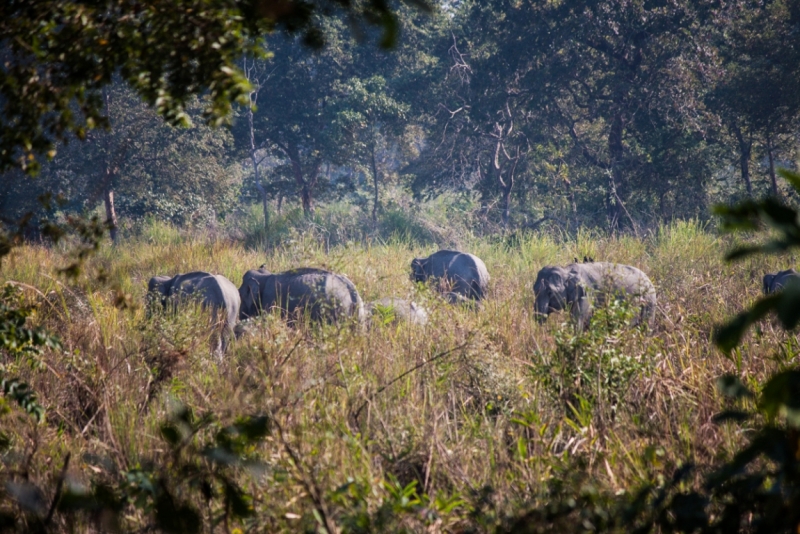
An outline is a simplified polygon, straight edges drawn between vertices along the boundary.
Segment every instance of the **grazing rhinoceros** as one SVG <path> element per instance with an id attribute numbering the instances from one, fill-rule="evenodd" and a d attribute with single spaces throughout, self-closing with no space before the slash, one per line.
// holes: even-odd
<path id="1" fill-rule="evenodd" d="M 800 274 L 794 268 L 786 270 L 773 274 L 766 274 L 763 279 L 763 293 L 766 295 L 779 291 L 792 279 L 800 279 Z"/>
<path id="2" fill-rule="evenodd" d="M 223 276 L 199 271 L 173 276 L 155 276 L 150 279 L 148 285 L 148 294 L 156 297 L 164 309 L 171 305 L 175 311 L 187 300 L 197 300 L 206 309 L 211 309 L 215 314 L 220 313 L 223 317 L 217 350 L 219 356 L 226 350 L 231 335 L 238 320 L 241 301 L 237 289 L 233 283 Z"/>
<path id="3" fill-rule="evenodd" d="M 392 297 L 387 297 L 371 302 L 367 307 L 367 312 L 371 317 L 378 316 L 381 322 L 386 323 L 395 324 L 401 322 L 423 326 L 427 324 L 428 319 L 428 315 L 426 310 L 415 303 L 415 302 Z"/>
<path id="4" fill-rule="evenodd" d="M 594 305 L 603 305 L 609 295 L 624 298 L 640 304 L 641 312 L 635 323 L 652 322 L 655 314 L 656 302 L 656 293 L 652 283 L 645 273 L 633 266 L 602 262 L 574 263 L 565 267 L 549 266 L 541 269 L 534 284 L 535 308 L 540 321 L 544 322 L 549 314 L 569 307 L 573 317 L 580 329 L 585 328 L 591 316 Z"/>
<path id="5" fill-rule="evenodd" d="M 257 270 L 251 270 L 245 273 L 239 292 L 242 302 L 240 318 L 245 319 L 259 315 L 263 311 L 278 308 L 285 317 L 295 317 L 297 313 L 308 313 L 313 321 L 337 322 L 347 317 L 355 317 L 361 322 L 364 318 L 364 310 L 363 303 L 353 283 L 346 276 L 315 268 L 300 268 L 278 273 L 271 273 L 262 266 Z"/>
<path id="6" fill-rule="evenodd" d="M 429 279 L 438 280 L 441 284 L 440 288 L 445 295 L 452 294 L 448 299 L 451 303 L 460 301 L 459 296 L 469 300 L 480 301 L 486 297 L 488 283 L 490 279 L 488 271 L 483 261 L 474 255 L 457 251 L 441 250 L 425 258 L 416 258 L 411 262 L 412 280 L 416 282 L 425 282 Z"/>

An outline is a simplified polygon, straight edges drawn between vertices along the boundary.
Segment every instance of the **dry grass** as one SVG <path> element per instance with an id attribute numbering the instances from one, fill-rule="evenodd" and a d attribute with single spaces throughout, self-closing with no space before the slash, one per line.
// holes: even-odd
<path id="1" fill-rule="evenodd" d="M 500 244 L 468 239 L 465 248 L 484 259 L 492 277 L 488 302 L 477 312 L 451 306 L 410 282 L 407 268 L 412 257 L 431 252 L 404 245 L 335 247 L 327 252 L 313 240 L 300 241 L 265 255 L 222 240 L 165 238 L 133 241 L 102 249 L 81 280 L 69 286 L 54 273 L 65 261 L 59 250 L 33 246 L 18 249 L 3 263 L 0 277 L 31 286 L 26 295 L 41 302 L 37 320 L 62 337 L 64 352 L 48 354 L 34 369 L 25 362 L 2 362 L 7 370 L 24 376 L 47 409 L 47 423 L 35 427 L 26 417 L 1 416 L 19 460 L 0 466 L 0 472 L 25 465 L 32 480 L 53 481 L 67 452 L 73 453 L 70 475 L 81 481 L 104 476 L 116 469 L 128 470 L 168 454 L 158 430 L 174 399 L 227 421 L 239 414 L 271 413 L 279 428 L 253 454 L 265 462 L 265 470 L 241 474 L 254 496 L 255 518 L 246 526 L 253 531 L 274 532 L 317 528 L 311 494 L 320 493 L 324 507 L 338 527 L 348 531 L 348 518 L 359 505 L 373 514 L 388 497 L 391 484 L 406 486 L 414 481 L 438 515 L 399 518 L 388 528 L 437 531 L 490 530 L 492 523 L 546 497 L 576 472 L 599 487 L 614 491 L 669 477 L 675 466 L 687 461 L 702 463 L 725 457 L 744 439 L 730 428 L 714 426 L 710 418 L 724 406 L 713 385 L 715 376 L 733 372 L 754 383 L 794 356 L 790 336 L 765 323 L 762 335 L 748 337 L 735 357 L 727 360 L 709 341 L 713 326 L 750 303 L 759 293 L 762 273 L 791 265 L 795 258 L 753 259 L 730 265 L 721 260 L 730 243 L 691 223 L 676 223 L 645 239 L 611 238 L 585 233 L 566 243 L 547 236 L 528 236 L 512 249 Z M 430 310 L 429 327 L 378 327 L 366 333 L 353 328 L 290 328 L 274 317 L 263 318 L 252 325 L 219 365 L 211 355 L 202 320 L 196 313 L 146 322 L 143 308 L 123 311 L 114 306 L 113 283 L 142 303 L 149 276 L 203 270 L 224 274 L 238 285 L 244 272 L 263 263 L 274 271 L 300 266 L 321 266 L 350 276 L 366 301 L 385 296 L 410 297 Z M 653 332 L 621 329 L 592 342 L 599 353 L 610 351 L 633 362 L 636 372 L 626 383 L 614 385 L 622 400 L 612 408 L 602 384 L 557 383 L 570 363 L 557 360 L 557 339 L 568 341 L 573 333 L 557 316 L 540 326 L 532 318 L 532 285 L 539 267 L 566 262 L 586 254 L 599 260 L 632 264 L 647 272 L 657 287 L 660 305 Z M 124 520 L 131 529 L 143 526 L 143 517 L 132 512 Z M 109 283 L 101 284 L 94 278 L 101 265 L 109 274 Z M 576 407 L 575 395 L 598 399 Z M 104 458 L 106 464 L 90 465 L 86 458 Z"/>

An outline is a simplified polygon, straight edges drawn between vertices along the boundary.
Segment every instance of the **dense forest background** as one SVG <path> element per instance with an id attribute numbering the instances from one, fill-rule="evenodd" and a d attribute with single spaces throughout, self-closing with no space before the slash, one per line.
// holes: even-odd
<path id="1" fill-rule="evenodd" d="M 795 166 L 800 104 L 799 1 L 537 1 L 442 1 L 431 14 L 407 6 L 397 9 L 402 34 L 390 52 L 371 45 L 370 28 L 356 33 L 343 16 L 320 19 L 326 47 L 315 50 L 301 36 L 271 35 L 264 41 L 270 57 L 241 57 L 241 67 L 251 85 L 250 107 L 238 105 L 229 125 L 213 128 L 204 124 L 202 98 L 188 108 L 183 127 L 169 126 L 121 80 L 103 88 L 102 97 L 110 128 L 89 130 L 84 141 L 63 142 L 33 180 L 19 170 L 6 173 L 0 184 L 0 213 L 7 225 L 31 211 L 44 212 L 40 197 L 52 192 L 58 201 L 45 204 L 58 215 L 98 210 L 122 232 L 137 232 L 144 220 L 160 219 L 191 227 L 235 227 L 257 241 L 286 239 L 293 225 L 337 226 L 333 237 L 387 236 L 400 231 L 412 237 L 435 237 L 458 223 L 482 235 L 552 225 L 572 232 L 582 226 L 640 234 L 666 220 L 708 217 L 711 204 L 772 195 L 791 201 L 793 193 L 776 174 L 776 168 Z"/>

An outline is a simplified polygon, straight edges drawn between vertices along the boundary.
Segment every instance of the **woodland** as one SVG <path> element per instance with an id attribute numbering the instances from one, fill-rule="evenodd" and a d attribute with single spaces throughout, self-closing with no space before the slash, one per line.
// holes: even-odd
<path id="1" fill-rule="evenodd" d="M 47 103 L 47 90 L 63 95 L 67 92 L 43 82 L 33 94 L 44 98 L 35 132 L 14 131 L 27 111 L 10 109 L 21 84 L 9 75 L 6 84 L 4 175 L 0 188 L 0 211 L 7 226 L 28 213 L 80 214 L 99 209 L 114 227 L 134 230 L 145 217 L 190 226 L 216 225 L 254 205 L 261 208 L 265 234 L 271 234 L 270 218 L 295 210 L 309 216 L 330 203 L 345 203 L 361 222 L 361 235 L 385 236 L 396 229 L 391 223 L 381 234 L 381 220 L 397 213 L 419 213 L 423 201 L 445 196 L 469 212 L 471 230 L 493 235 L 551 225 L 572 233 L 582 227 L 642 234 L 664 220 L 709 220 L 712 205 L 752 197 L 796 198 L 775 169 L 795 167 L 800 96 L 797 28 L 800 6 L 793 1 L 667 2 L 445 2 L 427 9 L 401 4 L 392 13 L 392 27 L 372 26 L 350 13 L 311 12 L 307 31 L 237 32 L 238 50 L 226 50 L 231 94 L 219 97 L 194 80 L 219 57 L 186 72 L 168 64 L 150 66 L 172 46 L 165 35 L 133 64 L 98 72 L 104 77 L 61 111 Z M 89 68 L 108 28 L 97 26 L 95 35 L 75 57 L 79 68 Z M 136 68 L 166 71 L 166 87 L 146 85 Z M 48 114 L 68 117 L 74 124 L 57 124 Z M 43 207 L 39 197 L 50 194 L 53 200 Z M 169 101 L 170 84 L 181 89 Z M 56 68 L 49 83 L 60 83 Z"/>

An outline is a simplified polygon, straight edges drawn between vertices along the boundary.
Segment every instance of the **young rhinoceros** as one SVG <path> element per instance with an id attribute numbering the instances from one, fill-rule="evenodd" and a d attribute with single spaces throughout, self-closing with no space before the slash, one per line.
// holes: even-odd
<path id="1" fill-rule="evenodd" d="M 535 306 L 540 322 L 544 322 L 550 313 L 570 308 L 573 318 L 580 329 L 585 328 L 590 320 L 594 305 L 604 305 L 609 295 L 627 299 L 639 304 L 642 309 L 634 324 L 644 322 L 651 323 L 655 315 L 656 301 L 655 287 L 645 273 L 633 266 L 602 262 L 574 263 L 565 267 L 549 266 L 541 269 L 534 284 Z"/>
<path id="2" fill-rule="evenodd" d="M 278 308 L 284 317 L 294 318 L 299 313 L 309 313 L 311 320 L 319 322 L 325 321 L 333 323 L 345 318 L 355 316 L 361 323 L 365 317 L 363 303 L 353 283 L 346 276 L 315 268 L 300 268 L 278 273 L 271 273 L 262 266 L 257 270 L 251 270 L 245 273 L 239 292 L 242 302 L 240 318 L 245 319 L 259 315 L 263 311 Z"/>
<path id="3" fill-rule="evenodd" d="M 369 303 L 367 307 L 367 313 L 371 318 L 377 316 L 379 323 L 385 323 L 394 324 L 402 322 L 414 325 L 423 326 L 427 324 L 428 318 L 427 311 L 422 307 L 417 305 L 415 302 L 393 297 L 386 297 Z M 375 322 L 375 319 L 370 319 L 371 324 Z"/>
<path id="4" fill-rule="evenodd" d="M 779 291 L 792 279 L 796 279 L 800 280 L 800 274 L 795 269 L 791 268 L 774 274 L 766 274 L 763 279 L 763 293 L 766 295 Z"/>
<path id="5" fill-rule="evenodd" d="M 458 251 L 441 250 L 425 258 L 416 258 L 411 262 L 412 280 L 416 282 L 425 282 L 429 279 L 438 280 L 441 284 L 440 288 L 451 303 L 462 300 L 458 297 L 479 301 L 485 298 L 490 277 L 484 262 L 476 256 Z"/>

